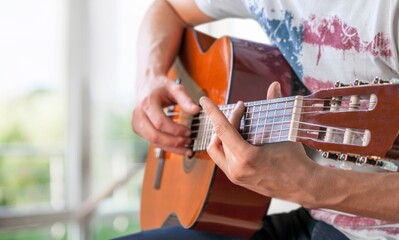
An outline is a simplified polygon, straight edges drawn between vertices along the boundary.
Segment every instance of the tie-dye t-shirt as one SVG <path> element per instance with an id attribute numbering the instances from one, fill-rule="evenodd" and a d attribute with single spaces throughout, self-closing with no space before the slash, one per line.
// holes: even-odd
<path id="1" fill-rule="evenodd" d="M 272 42 L 278 47 L 299 77 L 311 91 L 332 87 L 337 80 L 349 83 L 356 79 L 368 81 L 378 76 L 384 79 L 399 78 L 399 0 L 350 0 L 321 1 L 311 0 L 294 0 L 196 0 L 197 6 L 207 15 L 213 18 L 218 19 L 229 17 L 251 18 L 257 21 Z M 331 224 L 352 239 L 399 239 L 399 224 L 367 218 L 358 217 L 352 215 L 324 209 L 315 209 L 310 211 L 314 218 Z"/>

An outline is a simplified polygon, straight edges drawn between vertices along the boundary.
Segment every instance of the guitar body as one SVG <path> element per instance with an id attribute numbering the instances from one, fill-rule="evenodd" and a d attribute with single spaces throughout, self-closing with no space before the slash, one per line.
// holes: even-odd
<path id="1" fill-rule="evenodd" d="M 232 183 L 209 157 L 205 151 L 196 153 L 192 159 L 168 152 L 157 155 L 154 146 L 150 146 L 148 154 L 144 178 L 141 203 L 141 226 L 143 230 L 178 224 L 184 227 L 233 236 L 249 237 L 261 227 L 263 217 L 267 212 L 270 202 L 270 198 L 263 196 Z M 190 30 L 186 30 L 177 62 L 170 73 L 171 79 L 180 78 L 182 84 L 188 88 L 194 99 L 198 100 L 200 96 L 206 95 L 218 104 L 234 103 L 239 100 L 246 101 L 265 99 L 268 87 L 273 81 L 280 81 L 282 88 L 282 93 L 287 96 L 292 94 L 292 81 L 295 76 L 278 49 L 261 44 L 225 37 L 216 40 L 206 35 Z M 176 121 L 189 125 L 190 121 L 180 120 L 176 117 Z"/>

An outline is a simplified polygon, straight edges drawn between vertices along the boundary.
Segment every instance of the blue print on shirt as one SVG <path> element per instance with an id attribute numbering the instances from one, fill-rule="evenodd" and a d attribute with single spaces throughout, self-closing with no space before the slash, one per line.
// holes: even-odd
<path id="1" fill-rule="evenodd" d="M 272 43 L 276 45 L 280 50 L 300 79 L 303 79 L 303 68 L 302 63 L 298 60 L 301 53 L 304 33 L 304 29 L 303 24 L 296 26 L 292 26 L 293 14 L 287 11 L 283 11 L 283 19 L 270 19 L 266 17 L 265 11 L 263 7 L 260 8 L 258 4 L 251 2 L 249 5 L 249 9 L 252 14 L 258 22 L 262 28 L 268 36 Z"/>

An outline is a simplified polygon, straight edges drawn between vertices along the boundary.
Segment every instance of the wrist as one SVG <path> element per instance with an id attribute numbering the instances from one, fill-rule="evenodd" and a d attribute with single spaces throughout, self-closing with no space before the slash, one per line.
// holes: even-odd
<path id="1" fill-rule="evenodd" d="M 301 186 L 303 186 L 302 190 L 302 195 L 301 199 L 300 204 L 306 208 L 318 208 L 322 206 L 320 204 L 324 194 L 323 192 L 327 187 L 320 183 L 324 181 L 323 176 L 324 168 L 316 163 L 312 159 L 308 166 L 307 165 L 306 171 L 307 173 L 302 175 L 299 181 Z M 324 186 L 324 189 L 320 187 Z"/>

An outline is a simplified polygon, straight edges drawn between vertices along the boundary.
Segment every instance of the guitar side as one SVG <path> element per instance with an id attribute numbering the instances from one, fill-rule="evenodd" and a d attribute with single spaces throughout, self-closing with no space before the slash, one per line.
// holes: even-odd
<path id="1" fill-rule="evenodd" d="M 155 149 L 152 145 L 149 150 L 143 185 L 141 212 L 141 225 L 143 230 L 156 228 L 177 223 L 186 228 L 192 227 L 196 229 L 227 235 L 249 237 L 261 227 L 262 220 L 270 203 L 270 198 L 261 195 L 231 183 L 221 170 L 214 163 L 205 152 L 199 152 L 191 159 L 172 153 L 166 153 L 158 188 L 154 187 L 159 167 L 160 159 L 155 153 Z M 184 85 L 189 79 L 193 81 L 199 90 L 220 105 L 239 101 L 251 101 L 265 98 L 268 86 L 274 81 L 279 81 L 282 86 L 283 95 L 291 95 L 291 82 L 294 75 L 279 51 L 275 48 L 264 45 L 226 37 L 216 40 L 209 36 L 187 29 L 179 56 L 184 74 L 178 73 Z M 196 101 L 201 94 L 194 96 Z"/>

